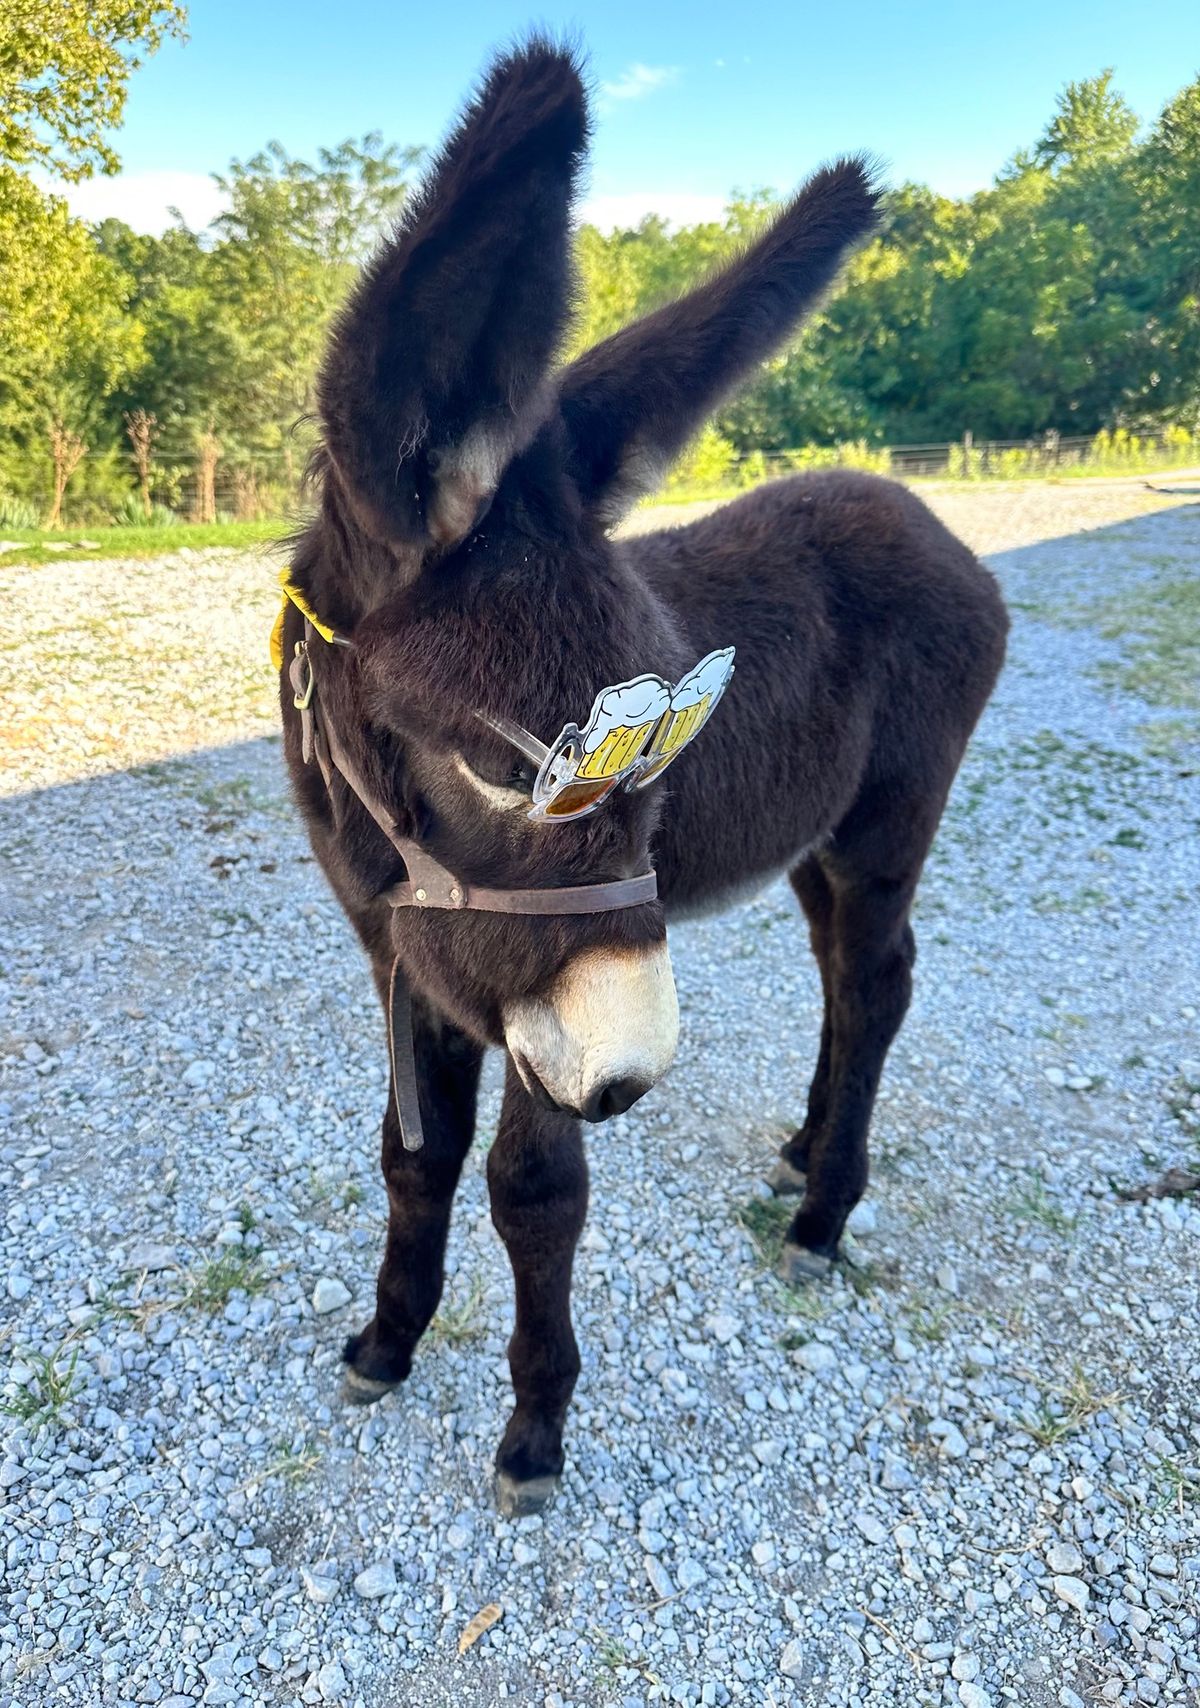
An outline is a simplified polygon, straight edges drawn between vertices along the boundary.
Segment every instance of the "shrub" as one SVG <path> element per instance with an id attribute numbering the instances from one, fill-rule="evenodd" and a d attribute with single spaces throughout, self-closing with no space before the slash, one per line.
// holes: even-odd
<path id="1" fill-rule="evenodd" d="M 0 528 L 11 529 L 35 529 L 40 523 L 40 508 L 30 500 L 6 493 L 0 492 Z"/>

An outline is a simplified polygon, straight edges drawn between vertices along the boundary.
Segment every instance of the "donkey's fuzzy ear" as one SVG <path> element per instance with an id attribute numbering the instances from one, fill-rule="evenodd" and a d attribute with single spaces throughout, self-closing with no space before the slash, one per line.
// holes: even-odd
<path id="1" fill-rule="evenodd" d="M 559 380 L 560 408 L 567 436 L 570 468 L 585 504 L 608 526 L 661 482 L 672 460 L 722 400 L 780 345 L 831 282 L 847 250 L 874 228 L 879 193 L 866 160 L 852 157 L 816 173 L 755 243 L 693 292 L 622 329 L 566 367 Z"/>
<path id="2" fill-rule="evenodd" d="M 492 495 L 506 464 L 539 425 L 542 386 L 565 325 L 570 296 L 569 219 L 572 193 L 587 137 L 586 103 L 576 57 L 540 37 L 497 59 L 405 211 L 395 234 L 368 266 L 334 329 L 317 388 L 327 451 L 337 481 L 366 532 L 394 547 L 424 551 L 450 546 L 465 535 Z"/>

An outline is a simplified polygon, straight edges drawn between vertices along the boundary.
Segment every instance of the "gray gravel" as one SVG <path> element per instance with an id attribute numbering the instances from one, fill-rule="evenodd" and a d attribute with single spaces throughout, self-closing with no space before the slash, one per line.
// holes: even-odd
<path id="1" fill-rule="evenodd" d="M 385 1083 L 382 1035 L 365 970 L 286 805 L 265 654 L 271 571 L 255 558 L 184 553 L 161 562 L 0 570 L 9 649 L 0 653 L 9 795 L 0 804 L 6 919 L 0 986 L 0 1357 L 6 1418 L 0 1457 L 0 1704 L 532 1704 L 958 1705 L 1200 1702 L 1200 1199 L 1126 1203 L 1116 1196 L 1200 1151 L 1200 963 L 1194 710 L 1148 705 L 1114 679 L 1140 643 L 1078 615 L 1100 589 L 1136 597 L 1166 572 L 1196 573 L 1200 509 L 1126 492 L 1027 488 L 937 501 L 993 560 L 1017 609 L 1011 664 L 961 777 L 918 904 L 918 992 L 878 1102 L 871 1195 L 855 1218 L 851 1268 L 804 1295 L 786 1295 L 749 1232 L 771 1216 L 759 1175 L 802 1104 L 819 1018 L 817 984 L 787 890 L 672 935 L 684 1029 L 677 1067 L 637 1108 L 590 1137 L 594 1201 L 574 1291 L 583 1359 L 563 1494 L 546 1516 L 510 1523 L 491 1508 L 488 1471 L 507 1407 L 511 1280 L 487 1213 L 482 1156 L 499 1107 L 494 1062 L 452 1232 L 447 1306 L 405 1389 L 366 1414 L 338 1404 L 338 1347 L 368 1310 L 383 1223 L 374 1149 Z M 459 1634 L 489 1602 L 503 1617 L 460 1659 Z"/>

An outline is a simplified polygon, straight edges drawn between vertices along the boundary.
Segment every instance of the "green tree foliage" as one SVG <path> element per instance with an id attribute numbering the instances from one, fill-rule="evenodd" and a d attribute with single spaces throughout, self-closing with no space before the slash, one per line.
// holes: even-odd
<path id="1" fill-rule="evenodd" d="M 122 121 L 128 75 L 171 34 L 181 35 L 186 12 L 175 0 L 4 0 L 0 10 L 0 159 L 19 166 L 42 165 L 70 181 L 117 169 L 117 159 L 104 134 Z"/>
<path id="2" fill-rule="evenodd" d="M 147 500 L 207 519 L 216 507 L 251 516 L 288 507 L 308 442 L 317 368 L 329 321 L 361 264 L 400 213 L 420 151 L 386 144 L 377 133 L 298 161 L 275 142 L 218 177 L 226 210 L 201 233 L 180 223 L 155 238 L 111 220 L 87 229 L 19 169 L 48 161 L 70 176 L 113 164 L 102 133 L 120 109 L 128 69 L 183 19 L 174 3 L 0 0 L 0 97 L 7 98 L 0 142 L 0 489 L 49 507 L 80 444 L 88 447 L 66 489 L 67 513 L 91 521 L 127 502 L 141 515 Z M 764 454 L 790 452 L 796 467 L 829 459 L 820 448 L 855 440 L 860 461 L 882 445 L 993 439 L 1105 432 L 1112 448 L 1168 426 L 1200 430 L 1200 79 L 1181 90 L 1144 134 L 1107 72 L 1066 85 L 1042 134 L 1015 153 L 990 187 L 959 201 L 909 183 L 890 194 L 881 233 L 852 259 L 839 286 L 804 330 L 700 436 L 674 477 L 705 486 L 761 468 Z M 579 309 L 568 356 L 684 290 L 737 252 L 772 213 L 774 198 L 762 192 L 732 200 L 723 218 L 675 230 L 657 216 L 611 234 L 586 225 L 577 234 Z"/>

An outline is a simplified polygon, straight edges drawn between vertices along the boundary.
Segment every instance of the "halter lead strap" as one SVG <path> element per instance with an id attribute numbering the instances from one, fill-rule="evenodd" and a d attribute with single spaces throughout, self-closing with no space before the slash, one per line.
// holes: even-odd
<path id="1" fill-rule="evenodd" d="M 305 611 L 305 635 L 288 667 L 295 705 L 301 716 L 303 758 L 306 764 L 315 759 L 332 798 L 332 774 L 337 771 L 404 861 L 409 877 L 382 893 L 392 907 L 428 908 L 447 911 L 478 911 L 531 916 L 559 916 L 606 912 L 650 902 L 657 897 L 657 876 L 653 870 L 628 879 L 554 888 L 498 889 L 465 883 L 399 830 L 396 820 L 368 786 L 319 707 L 309 645 L 317 628 Z M 423 1139 L 414 1046 L 412 995 L 398 956 L 391 967 L 387 1007 L 389 1051 L 396 1110 L 404 1149 L 411 1151 L 422 1149 Z"/>

